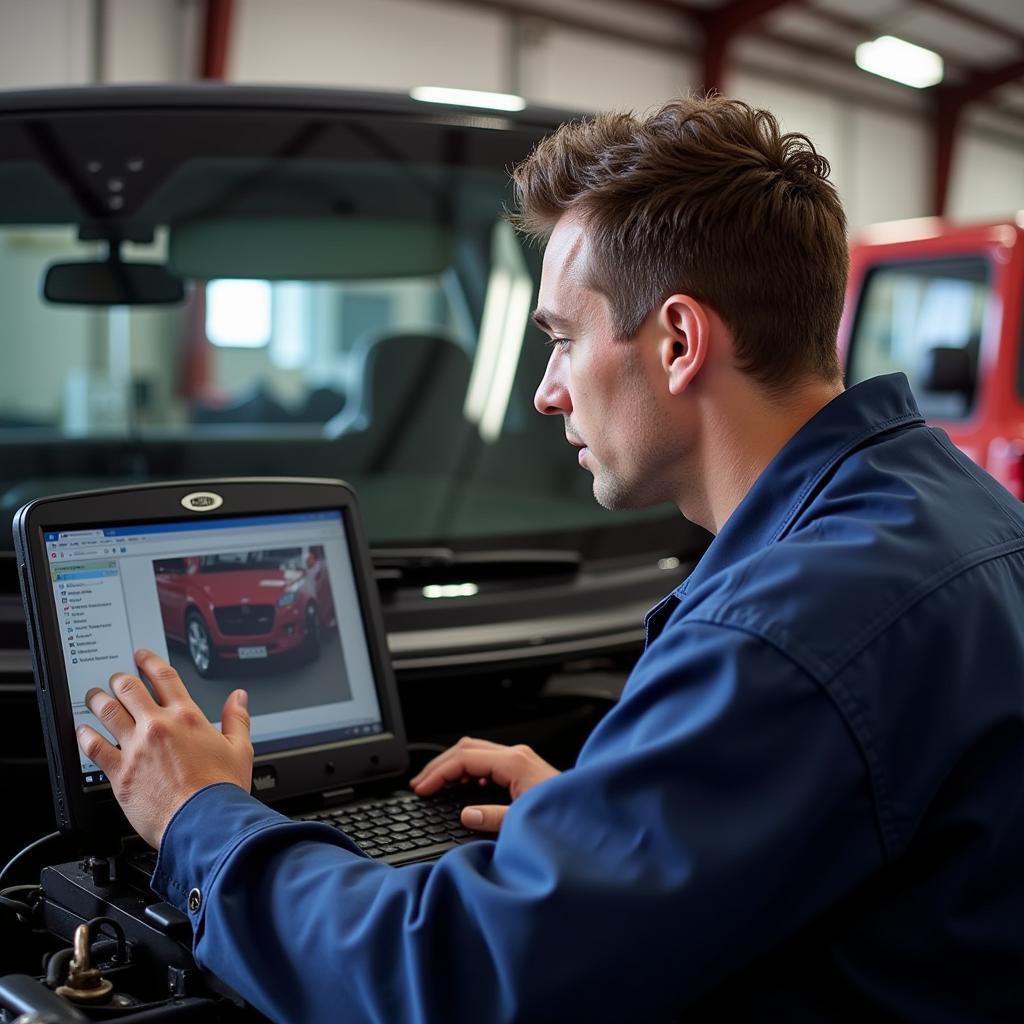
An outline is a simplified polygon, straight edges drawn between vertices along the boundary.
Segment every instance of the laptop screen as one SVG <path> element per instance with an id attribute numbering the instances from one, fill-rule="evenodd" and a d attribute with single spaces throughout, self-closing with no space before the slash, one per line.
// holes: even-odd
<path id="1" fill-rule="evenodd" d="M 208 719 L 217 724 L 227 695 L 240 686 L 248 691 L 255 754 L 303 749 L 382 733 L 384 724 L 341 510 L 200 520 L 47 531 L 44 539 L 75 725 L 85 722 L 110 737 L 84 704 L 85 693 L 94 686 L 106 687 L 114 671 L 135 671 L 133 651 L 144 646 L 169 660 Z M 81 754 L 82 785 L 89 787 L 107 782 L 95 764 Z"/>

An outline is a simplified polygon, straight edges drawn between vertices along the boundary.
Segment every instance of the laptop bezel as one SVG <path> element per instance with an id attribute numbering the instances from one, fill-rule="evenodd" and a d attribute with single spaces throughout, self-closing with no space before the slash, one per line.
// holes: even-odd
<path id="1" fill-rule="evenodd" d="M 41 498 L 24 505 L 14 518 L 14 538 L 57 820 L 60 831 L 88 846 L 130 834 L 131 830 L 108 785 L 92 788 L 83 784 L 62 643 L 45 544 L 46 532 L 151 523 L 338 510 L 342 516 L 373 674 L 376 680 L 384 731 L 380 734 L 256 756 L 253 776 L 274 784 L 256 795 L 271 807 L 298 797 L 313 797 L 347 786 L 399 777 L 408 770 L 408 750 L 372 564 L 356 496 L 344 480 L 273 478 L 220 478 L 136 485 Z M 214 512 L 189 511 L 181 500 L 195 491 L 213 491 L 224 500 Z"/>

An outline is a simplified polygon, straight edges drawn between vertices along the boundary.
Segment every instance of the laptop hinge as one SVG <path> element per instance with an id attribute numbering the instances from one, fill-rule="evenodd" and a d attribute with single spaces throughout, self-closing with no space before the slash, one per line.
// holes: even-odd
<path id="1" fill-rule="evenodd" d="M 330 805 L 352 801 L 355 797 L 355 790 L 351 787 L 343 787 L 325 792 L 321 795 L 322 801 L 325 805 Z"/>

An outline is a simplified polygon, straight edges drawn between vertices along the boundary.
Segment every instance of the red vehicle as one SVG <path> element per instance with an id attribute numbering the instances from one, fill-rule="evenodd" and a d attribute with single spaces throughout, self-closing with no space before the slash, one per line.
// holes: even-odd
<path id="1" fill-rule="evenodd" d="M 946 430 L 953 442 L 1020 498 L 1024 498 L 1024 329 L 1024 214 L 1015 221 L 958 227 L 935 217 L 880 225 L 866 229 L 851 246 L 851 276 L 839 340 L 849 385 L 876 374 L 900 370 L 906 373 L 927 421 Z"/>
<path id="2" fill-rule="evenodd" d="M 292 652 L 313 660 L 319 653 L 322 630 L 335 626 L 335 615 L 323 546 L 287 548 L 162 559 L 153 562 L 165 635 L 185 645 L 194 668 L 203 678 L 215 675 L 220 661 L 276 658 Z"/>

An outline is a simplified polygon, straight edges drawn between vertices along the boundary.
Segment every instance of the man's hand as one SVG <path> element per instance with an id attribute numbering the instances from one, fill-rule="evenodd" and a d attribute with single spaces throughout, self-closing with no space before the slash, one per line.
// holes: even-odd
<path id="1" fill-rule="evenodd" d="M 427 796 L 437 791 L 446 783 L 475 778 L 482 784 L 491 781 L 509 789 L 512 800 L 539 783 L 558 774 L 558 770 L 539 757 L 530 747 L 523 745 L 507 746 L 483 740 L 464 737 L 458 743 L 432 760 L 410 783 L 419 796 Z M 498 832 L 507 809 L 500 805 L 478 805 L 464 808 L 460 817 L 464 826 L 482 831 Z"/>
<path id="2" fill-rule="evenodd" d="M 154 653 L 142 649 L 135 653 L 136 664 L 153 688 L 155 701 L 139 677 L 117 672 L 108 683 L 113 694 L 95 687 L 86 694 L 86 704 L 120 744 L 117 748 L 86 724 L 76 730 L 80 749 L 109 777 L 113 792 L 136 832 L 156 848 L 171 817 L 194 793 L 212 783 L 231 782 L 248 791 L 251 785 L 253 759 L 246 691 L 236 689 L 224 704 L 219 732 L 190 697 L 176 670 Z"/>

